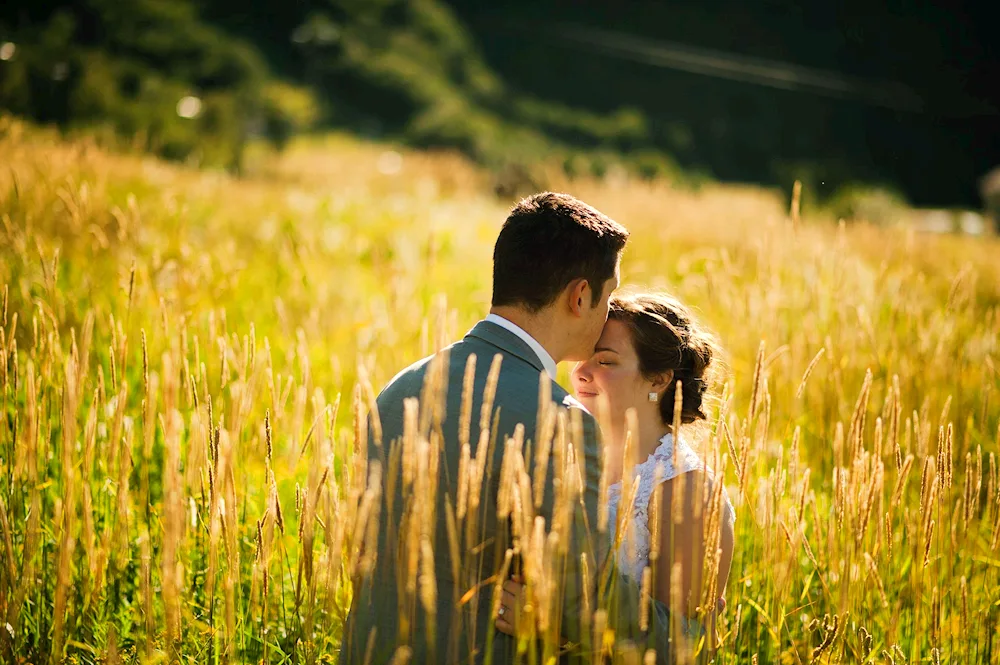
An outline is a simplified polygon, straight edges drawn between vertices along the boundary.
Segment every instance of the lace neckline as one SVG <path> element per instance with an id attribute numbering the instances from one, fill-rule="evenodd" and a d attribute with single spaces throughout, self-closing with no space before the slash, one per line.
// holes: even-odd
<path id="1" fill-rule="evenodd" d="M 637 491 L 631 506 L 632 518 L 628 521 L 627 533 L 623 534 L 617 553 L 620 567 L 625 574 L 637 580 L 641 579 L 643 568 L 647 565 L 650 547 L 650 534 L 648 524 L 648 503 L 657 485 L 685 473 L 696 470 L 707 470 L 702 460 L 682 438 L 677 438 L 676 445 L 672 435 L 668 433 L 661 438 L 658 446 L 644 461 L 633 468 L 631 478 L 638 479 Z M 623 498 L 622 480 L 608 487 L 607 495 L 609 534 L 613 541 L 616 536 L 620 503 Z"/>
<path id="2" fill-rule="evenodd" d="M 674 446 L 674 437 L 669 432 L 659 439 L 659 444 L 647 458 L 633 467 L 632 477 L 639 476 L 642 482 L 651 482 L 654 478 L 657 464 L 662 464 L 664 468 L 659 481 L 665 481 L 691 470 L 704 468 L 704 464 L 698 455 L 686 442 L 683 437 L 679 437 Z M 618 490 L 622 487 L 622 478 L 608 488 L 614 488 Z"/>

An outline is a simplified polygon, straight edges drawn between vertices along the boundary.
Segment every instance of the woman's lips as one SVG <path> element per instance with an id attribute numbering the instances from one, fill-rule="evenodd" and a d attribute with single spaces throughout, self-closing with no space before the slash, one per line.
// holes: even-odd
<path id="1" fill-rule="evenodd" d="M 577 391 L 577 394 L 578 398 L 587 398 L 596 397 L 597 395 L 596 393 L 584 391 Z"/>

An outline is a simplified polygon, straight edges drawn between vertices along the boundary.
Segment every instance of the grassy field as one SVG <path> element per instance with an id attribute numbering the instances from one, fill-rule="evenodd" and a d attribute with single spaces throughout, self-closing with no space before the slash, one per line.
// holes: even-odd
<path id="1" fill-rule="evenodd" d="M 365 470 L 356 463 L 356 421 L 371 392 L 401 368 L 465 332 L 488 308 L 492 244 L 509 204 L 487 194 L 485 176 L 455 156 L 411 153 L 337 137 L 295 146 L 281 158 L 258 154 L 250 177 L 240 181 L 136 156 L 110 154 L 85 141 L 66 142 L 9 117 L 0 120 L 0 287 L 3 299 L 0 323 L 0 657 L 6 662 L 324 662 L 335 661 L 359 545 L 366 535 Z M 737 546 L 722 629 L 721 663 L 1000 663 L 1000 479 L 997 468 L 1000 412 L 1000 243 L 995 239 L 925 236 L 902 229 L 844 226 L 808 213 L 795 225 L 777 195 L 752 188 L 707 186 L 695 192 L 639 183 L 554 182 L 552 187 L 571 192 L 612 215 L 633 232 L 623 265 L 622 284 L 667 289 L 692 306 L 726 347 L 727 382 L 700 439 L 706 455 L 726 457 L 727 484 L 737 510 Z"/>

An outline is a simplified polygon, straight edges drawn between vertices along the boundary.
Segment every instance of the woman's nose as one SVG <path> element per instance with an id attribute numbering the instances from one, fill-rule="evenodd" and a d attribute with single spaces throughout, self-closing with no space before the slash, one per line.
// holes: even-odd
<path id="1" fill-rule="evenodd" d="M 593 379 L 588 368 L 588 364 L 584 362 L 579 362 L 572 371 L 573 378 L 583 383 L 588 383 Z"/>

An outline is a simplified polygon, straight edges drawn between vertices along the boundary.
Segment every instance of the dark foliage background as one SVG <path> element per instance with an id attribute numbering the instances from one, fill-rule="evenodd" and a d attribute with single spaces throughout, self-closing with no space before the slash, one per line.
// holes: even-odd
<path id="1" fill-rule="evenodd" d="M 787 188 L 797 178 L 820 200 L 830 200 L 862 183 L 885 187 L 920 205 L 979 206 L 978 179 L 1000 162 L 997 40 L 992 39 L 988 3 L 877 2 L 799 3 L 786 0 L 672 2 L 576 0 L 543 3 L 515 0 L 500 5 L 469 0 L 201 0 L 84 0 L 73 3 L 9 0 L 0 7 L 0 39 L 17 49 L 0 63 L 0 107 L 47 122 L 124 137 L 165 156 L 240 169 L 246 139 L 261 134 L 280 146 L 295 134 L 319 126 L 333 126 L 422 146 L 454 146 L 498 171 L 554 162 L 569 172 L 605 173 L 618 165 L 645 177 L 666 175 L 691 183 L 707 177 Z M 178 115 L 178 101 L 190 95 L 202 103 L 193 119 Z"/>

